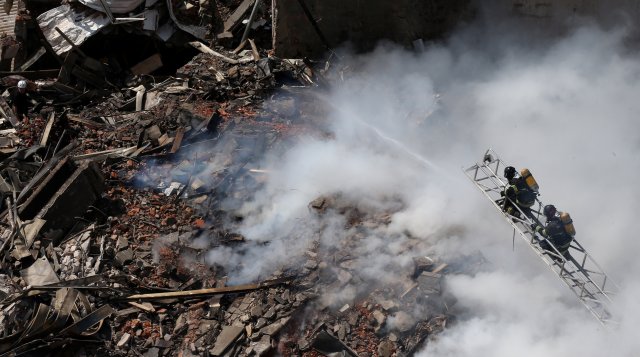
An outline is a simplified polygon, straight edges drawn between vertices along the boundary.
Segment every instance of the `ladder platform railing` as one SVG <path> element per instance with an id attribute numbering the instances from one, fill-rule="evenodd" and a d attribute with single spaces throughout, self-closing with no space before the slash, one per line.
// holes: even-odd
<path id="1" fill-rule="evenodd" d="M 543 203 L 537 199 L 534 207 L 525 211 L 513 203 L 513 206 L 519 211 L 519 217 L 510 215 L 503 211 L 502 204 L 506 198 L 502 194 L 507 183 L 506 179 L 502 178 L 502 172 L 507 166 L 492 149 L 488 149 L 485 154 L 482 161 L 464 170 L 468 177 L 493 205 L 513 228 L 523 239 L 533 250 L 536 254 L 574 293 L 586 308 L 603 324 L 611 322 L 610 307 L 613 303 L 612 298 L 618 289 L 594 259 L 575 238 L 568 249 L 569 255 L 565 257 L 547 240 L 533 231 L 532 225 L 542 225 L 542 211 Z"/>

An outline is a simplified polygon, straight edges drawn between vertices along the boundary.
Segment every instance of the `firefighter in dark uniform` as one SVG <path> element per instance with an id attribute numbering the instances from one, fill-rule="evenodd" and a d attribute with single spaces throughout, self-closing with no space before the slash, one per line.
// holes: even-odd
<path id="1" fill-rule="evenodd" d="M 502 194 L 504 197 L 503 205 L 502 207 L 505 212 L 513 216 L 520 217 L 520 211 L 516 208 L 516 204 L 526 215 L 530 212 L 530 208 L 535 202 L 537 195 L 527 184 L 525 180 L 520 176 L 516 177 L 516 168 L 509 166 L 504 169 L 504 176 L 508 181 L 504 188 Z"/>
<path id="2" fill-rule="evenodd" d="M 18 123 L 28 124 L 28 116 L 27 116 L 30 97 L 27 91 L 27 82 L 24 80 L 20 80 L 17 86 L 17 90 L 10 97 L 12 105 L 12 109 L 17 117 Z"/>
<path id="3" fill-rule="evenodd" d="M 551 246 L 551 243 L 565 259 L 569 259 L 570 255 L 568 250 L 573 239 L 573 236 L 566 231 L 565 225 L 557 214 L 556 206 L 550 205 L 546 205 L 543 210 L 543 213 L 547 220 L 544 227 L 534 224 L 532 226 L 533 231 L 548 239 L 540 243 L 541 248 L 551 253 L 556 253 Z M 560 260 L 560 257 L 552 256 L 554 260 Z"/>

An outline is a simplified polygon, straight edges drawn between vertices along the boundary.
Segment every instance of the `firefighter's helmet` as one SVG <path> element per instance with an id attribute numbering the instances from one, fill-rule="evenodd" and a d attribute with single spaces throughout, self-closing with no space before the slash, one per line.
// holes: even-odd
<path id="1" fill-rule="evenodd" d="M 548 218 L 554 217 L 557 211 L 554 205 L 546 205 L 543 209 L 543 214 Z"/>
<path id="2" fill-rule="evenodd" d="M 514 176 L 515 178 L 516 170 L 513 166 L 509 166 L 504 169 L 504 177 L 510 179 L 512 179 Z"/>

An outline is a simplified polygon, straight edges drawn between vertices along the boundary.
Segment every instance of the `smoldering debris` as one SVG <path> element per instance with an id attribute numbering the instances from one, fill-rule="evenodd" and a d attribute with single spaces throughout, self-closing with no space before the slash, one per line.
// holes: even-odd
<path id="1" fill-rule="evenodd" d="M 470 108 L 455 101 L 467 90 L 437 77 L 462 65 L 442 65 L 451 58 L 467 63 L 435 44 L 419 57 L 396 48 L 382 47 L 377 54 L 351 60 L 341 55 L 318 61 L 275 57 L 270 47 L 270 10 L 256 1 L 115 2 L 84 1 L 46 9 L 34 5 L 18 22 L 37 18 L 38 27 L 19 33 L 25 46 L 18 51 L 12 38 L 3 40 L 3 56 L 14 55 L 16 67 L 1 80 L 8 97 L 21 79 L 27 81 L 29 117 L 21 123 L 7 101 L 0 98 L 0 268 L 0 355 L 59 355 L 59 351 L 80 356 L 170 356 L 363 355 L 392 356 L 413 355 L 442 336 L 444 341 L 432 350 L 448 347 L 462 317 L 475 316 L 464 287 L 487 278 L 490 262 L 466 238 L 486 239 L 486 222 L 477 222 L 480 234 L 450 217 L 467 214 L 472 208 L 449 202 L 460 197 L 450 165 L 430 158 L 471 150 L 459 144 L 475 146 L 479 139 L 451 117 L 469 116 Z M 78 33 L 61 17 L 83 20 L 89 32 Z M 392 75 L 372 82 L 357 80 L 363 72 Z M 424 59 L 440 65 L 423 72 Z M 408 124 L 396 128 L 396 116 Z M 480 95 L 482 105 L 495 103 Z"/>
<path id="2" fill-rule="evenodd" d="M 320 197 L 309 203 L 308 213 L 315 217 L 330 216 L 344 223 L 341 229 L 350 234 L 338 247 L 327 241 L 309 240 L 302 255 L 278 262 L 276 270 L 262 270 L 254 282 L 239 284 L 233 282 L 238 269 L 212 258 L 212 252 L 222 249 L 235 258 L 239 270 L 272 253 L 275 241 L 253 242 L 239 232 L 242 202 L 249 201 L 273 171 L 258 166 L 265 152 L 279 145 L 287 147 L 302 130 L 322 136 L 317 127 L 302 120 L 292 123 L 290 112 L 278 117 L 278 98 L 263 108 L 257 99 L 242 105 L 205 99 L 209 93 L 182 80 L 172 80 L 159 84 L 172 89 L 156 96 L 155 105 L 137 116 L 122 108 L 127 94 L 119 92 L 97 104 L 53 113 L 54 123 L 48 130 L 52 139 L 48 145 L 17 149 L 19 154 L 6 158 L 4 212 L 2 277 L 3 341 L 1 353 L 21 355 L 30 353 L 53 354 L 55 348 L 74 346 L 83 355 L 243 355 L 332 353 L 341 350 L 352 355 L 413 353 L 430 336 L 445 328 L 456 299 L 447 294 L 443 280 L 449 265 L 429 257 L 420 257 L 402 266 L 396 282 L 382 281 L 362 290 L 361 283 L 372 282 L 370 274 L 361 274 L 356 250 L 368 231 L 389 225 L 391 212 L 402 208 L 402 202 L 392 198 L 385 209 L 354 201 L 341 194 Z M 417 238 L 406 240 L 403 254 L 423 243 Z M 318 236 L 329 234 L 336 227 L 317 225 Z M 110 109 L 113 114 L 97 116 L 97 107 Z M 37 125 L 27 129 L 37 138 Z M 339 291 L 352 291 L 352 295 L 334 294 Z"/>
<path id="3" fill-rule="evenodd" d="M 314 63 L 306 59 L 277 59 L 261 39 L 269 30 L 270 10 L 259 6 L 246 27 L 241 23 L 254 2 L 245 0 L 234 7 L 214 2 L 155 3 L 145 7 L 143 18 L 128 14 L 142 4 L 82 2 L 47 8 L 26 2 L 39 26 L 19 35 L 24 47 L 15 57 L 15 70 L 1 81 L 10 97 L 19 81 L 27 81 L 28 118 L 19 117 L 8 103 L 1 100 L 0 163 L 0 268 L 0 355 L 58 355 L 63 350 L 79 356 L 125 355 L 138 356 L 219 356 L 348 354 L 389 356 L 414 353 L 429 337 L 443 330 L 454 314 L 455 298 L 447 292 L 446 278 L 451 266 L 436 255 L 418 256 L 429 248 L 421 238 L 403 234 L 387 237 L 392 215 L 405 207 L 402 198 L 386 197 L 383 204 L 361 201 L 346 192 L 326 192 L 309 199 L 298 225 L 257 238 L 246 229 L 253 218 L 251 205 L 279 168 L 267 164 L 267 156 L 282 154 L 308 137 L 332 141 L 325 105 L 318 99 L 338 65 L 331 60 Z M 244 28 L 250 28 L 254 37 L 240 42 Z M 153 50 L 142 44 L 141 36 L 152 38 Z M 117 43 L 126 51 L 106 52 Z M 396 240 L 390 247 L 383 246 L 386 238 Z M 377 265 L 389 269 L 382 276 Z"/>

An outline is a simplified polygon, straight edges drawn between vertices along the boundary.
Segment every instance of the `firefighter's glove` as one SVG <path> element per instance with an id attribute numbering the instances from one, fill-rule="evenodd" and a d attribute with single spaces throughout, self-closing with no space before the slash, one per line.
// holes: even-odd
<path id="1" fill-rule="evenodd" d="M 536 232 L 538 225 L 535 223 L 531 224 L 530 226 L 532 230 L 532 231 Z"/>

